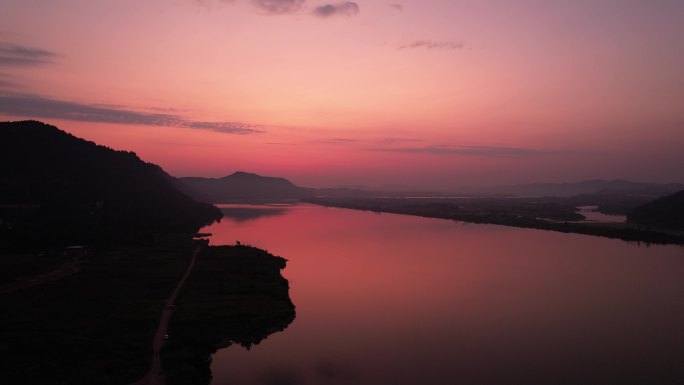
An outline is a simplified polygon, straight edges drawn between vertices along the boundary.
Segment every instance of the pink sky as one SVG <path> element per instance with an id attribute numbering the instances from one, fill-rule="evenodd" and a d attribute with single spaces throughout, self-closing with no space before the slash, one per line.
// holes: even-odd
<path id="1" fill-rule="evenodd" d="M 74 134 L 114 148 L 136 151 L 142 159 L 159 164 L 174 176 L 222 176 L 240 170 L 287 177 L 298 184 L 312 186 L 393 184 L 437 188 L 529 182 L 611 178 L 684 183 L 684 1 L 581 0 L 577 1 L 375 1 L 333 2 L 306 0 L 217 0 L 75 1 L 3 0 L 0 6 L 0 117 L 5 120 L 33 118 L 51 123 Z"/>

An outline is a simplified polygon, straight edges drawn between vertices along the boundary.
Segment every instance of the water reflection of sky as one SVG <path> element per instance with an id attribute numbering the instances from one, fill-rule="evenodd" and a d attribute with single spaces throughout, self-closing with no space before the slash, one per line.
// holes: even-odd
<path id="1" fill-rule="evenodd" d="M 625 215 L 611 215 L 602 213 L 598 211 L 598 206 L 581 206 L 577 208 L 579 213 L 585 217 L 585 221 L 590 222 L 613 223 L 625 223 L 627 219 Z"/>
<path id="2" fill-rule="evenodd" d="M 621 241 L 580 235 L 488 225 L 470 225 L 443 220 L 302 205 L 286 208 L 277 215 L 256 216 L 248 221 L 226 220 L 202 230 L 213 233 L 212 243 L 233 243 L 237 240 L 264 248 L 289 260 L 284 275 L 290 280 L 290 295 L 297 309 L 297 318 L 283 333 L 276 333 L 249 351 L 234 347 L 217 352 L 213 360 L 214 384 L 500 384 L 505 383 L 548 384 L 633 383 L 635 379 L 646 379 L 642 383 L 666 383 L 668 379 L 684 377 L 680 359 L 684 354 L 684 298 L 684 248 L 672 246 L 642 247 Z"/>
<path id="3" fill-rule="evenodd" d="M 218 206 L 225 217 L 221 220 L 232 220 L 238 222 L 243 222 L 252 220 L 263 217 L 283 215 L 287 209 L 288 205 L 258 205 L 236 204 L 222 204 Z"/>

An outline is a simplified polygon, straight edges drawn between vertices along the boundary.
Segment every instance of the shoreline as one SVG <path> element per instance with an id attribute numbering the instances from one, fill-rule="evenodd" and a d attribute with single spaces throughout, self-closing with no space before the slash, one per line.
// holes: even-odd
<path id="1" fill-rule="evenodd" d="M 212 352 L 231 343 L 247 346 L 255 345 L 275 331 L 284 330 L 295 318 L 295 309 L 289 297 L 289 283 L 280 273 L 287 261 L 260 249 L 247 246 L 208 246 L 205 241 L 193 241 L 189 233 L 158 240 L 154 245 L 110 245 L 80 260 L 80 271 L 51 280 L 46 280 L 0 294 L 7 316 L 0 321 L 0 353 L 7 353 L 0 367 L 1 378 L 16 384 L 158 384 L 210 383 L 209 358 Z"/>
<path id="2" fill-rule="evenodd" d="M 684 245 L 684 234 L 666 230 L 644 228 L 628 223 L 610 223 L 590 222 L 586 223 L 567 221 L 551 221 L 494 211 L 476 214 L 468 213 L 459 214 L 454 212 L 436 213 L 425 203 L 421 206 L 396 204 L 392 206 L 373 204 L 373 202 L 363 199 L 329 199 L 314 198 L 303 200 L 303 202 L 326 207 L 333 207 L 372 212 L 416 216 L 478 224 L 486 224 L 560 232 L 603 237 L 631 242 L 662 245 Z M 380 201 L 373 199 L 376 203 Z"/>

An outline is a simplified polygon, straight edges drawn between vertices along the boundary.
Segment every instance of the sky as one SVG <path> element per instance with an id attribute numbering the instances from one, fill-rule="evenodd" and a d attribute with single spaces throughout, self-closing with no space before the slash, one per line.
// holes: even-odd
<path id="1" fill-rule="evenodd" d="M 655 182 L 684 182 L 684 0 L 478 0 L 365 0 L 336 2 L 308 0 L 0 0 L 0 120 L 40 119 L 73 134 L 119 150 L 135 151 L 142 159 L 161 165 L 171 175 L 221 177 L 238 170 L 285 177 L 303 186 L 427 187 L 437 189 L 537 182 L 558 182 L 614 178 Z"/>

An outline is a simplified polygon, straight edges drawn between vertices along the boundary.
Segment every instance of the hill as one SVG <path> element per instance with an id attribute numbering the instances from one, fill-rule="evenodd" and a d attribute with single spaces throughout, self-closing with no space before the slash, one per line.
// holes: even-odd
<path id="1" fill-rule="evenodd" d="M 60 245 L 110 240 L 141 241 L 159 233 L 196 231 L 199 227 L 221 217 L 220 211 L 211 205 L 200 203 L 178 190 L 173 179 L 158 166 L 142 161 L 134 152 L 118 151 L 78 138 L 55 127 L 36 121 L 0 122 L 0 237 L 9 243 L 39 246 Z"/>
<path id="2" fill-rule="evenodd" d="M 674 194 L 659 198 L 636 208 L 628 216 L 628 222 L 644 226 L 660 227 L 665 228 L 684 230 L 684 189 Z"/>
<path id="3" fill-rule="evenodd" d="M 313 190 L 297 186 L 286 179 L 277 177 L 267 177 L 245 172 L 236 172 L 228 176 L 220 178 L 187 177 L 179 178 L 181 184 L 180 188 L 193 197 L 214 203 L 225 203 L 235 201 L 273 199 L 296 199 L 311 196 Z"/>

